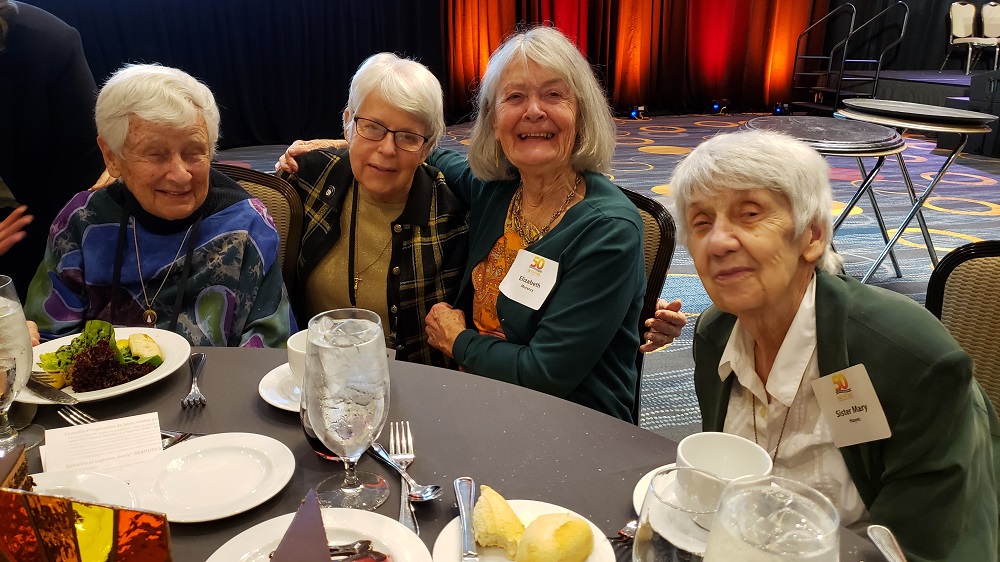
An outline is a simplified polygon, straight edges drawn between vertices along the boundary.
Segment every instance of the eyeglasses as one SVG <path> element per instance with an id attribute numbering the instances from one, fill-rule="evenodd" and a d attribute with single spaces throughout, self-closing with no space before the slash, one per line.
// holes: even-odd
<path id="1" fill-rule="evenodd" d="M 356 132 L 364 138 L 373 141 L 380 141 L 385 138 L 387 133 L 392 133 L 394 144 L 399 148 L 405 151 L 412 152 L 418 152 L 429 139 L 427 137 L 408 131 L 399 131 L 391 130 L 380 124 L 372 120 L 355 116 L 354 120 Z"/>

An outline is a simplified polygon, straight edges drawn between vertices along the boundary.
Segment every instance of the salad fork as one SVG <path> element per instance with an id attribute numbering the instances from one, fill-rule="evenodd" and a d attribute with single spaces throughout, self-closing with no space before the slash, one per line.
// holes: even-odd
<path id="1" fill-rule="evenodd" d="M 409 422 L 391 422 L 390 426 L 389 449 L 389 456 L 401 466 L 404 472 L 415 458 L 413 443 Z M 409 498 L 409 487 L 405 479 L 401 479 L 400 510 L 399 521 L 419 536 L 419 527 L 416 521 L 412 503 Z"/>
<path id="2" fill-rule="evenodd" d="M 190 358 L 189 363 L 192 374 L 192 381 L 191 388 L 187 396 L 181 400 L 182 408 L 198 406 L 206 406 L 207 400 L 200 390 L 198 385 L 198 381 L 201 371 L 206 359 L 205 353 L 193 353 Z"/>

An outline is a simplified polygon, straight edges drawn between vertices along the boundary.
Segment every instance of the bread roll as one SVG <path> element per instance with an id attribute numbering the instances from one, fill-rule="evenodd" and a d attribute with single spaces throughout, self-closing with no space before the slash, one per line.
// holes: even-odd
<path id="1" fill-rule="evenodd" d="M 538 517 L 530 523 L 524 532 L 517 550 L 515 562 L 584 562 L 593 551 L 594 543 L 593 533 L 589 524 L 579 517 L 568 514 L 546 514 Z"/>
<path id="2" fill-rule="evenodd" d="M 503 497 L 487 485 L 481 485 L 480 490 L 480 496 L 473 509 L 473 523 L 476 542 L 484 547 L 495 546 L 505 549 L 508 558 L 512 559 L 517 551 L 519 542 L 525 530 L 524 526 Z"/>

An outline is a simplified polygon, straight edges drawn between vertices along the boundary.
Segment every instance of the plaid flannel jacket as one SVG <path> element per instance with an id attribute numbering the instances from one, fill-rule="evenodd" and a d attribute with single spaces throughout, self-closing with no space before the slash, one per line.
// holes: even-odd
<path id="1" fill-rule="evenodd" d="M 389 316 L 388 341 L 396 350 L 396 359 L 439 366 L 453 366 L 453 362 L 427 343 L 424 320 L 431 307 L 438 302 L 454 303 L 467 259 L 469 231 L 466 206 L 451 192 L 440 171 L 424 163 L 416 170 L 405 207 L 401 215 L 387 227 L 392 229 L 392 248 L 386 283 Z M 296 187 L 304 206 L 303 232 L 297 267 L 298 285 L 293 304 L 301 315 L 305 281 L 314 268 L 340 238 L 340 218 L 345 198 L 355 183 L 347 150 L 330 148 L 312 151 L 296 158 L 299 168 L 295 174 L 278 174 Z"/>

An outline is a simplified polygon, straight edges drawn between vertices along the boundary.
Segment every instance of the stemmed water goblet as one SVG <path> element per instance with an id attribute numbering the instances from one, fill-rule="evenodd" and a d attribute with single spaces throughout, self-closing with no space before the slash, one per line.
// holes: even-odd
<path id="1" fill-rule="evenodd" d="M 351 308 L 334 310 L 318 314 L 309 321 L 305 370 L 300 405 L 300 417 L 307 436 L 311 434 L 344 462 L 345 476 L 332 476 L 322 481 L 316 489 L 321 505 L 328 507 L 345 507 L 371 510 L 382 504 L 389 495 L 388 483 L 380 475 L 355 470 L 358 459 L 379 435 L 387 419 L 389 403 L 389 372 L 384 337 L 379 316 L 371 311 Z"/>
<path id="2" fill-rule="evenodd" d="M 30 425 L 18 431 L 13 427 L 8 418 L 8 411 L 16 396 L 26 384 L 32 370 L 31 363 L 33 358 L 29 333 L 21 305 L 12 280 L 4 275 L 0 275 L 0 457 L 21 443 L 27 450 L 36 446 L 42 441 L 42 427 L 35 425 Z"/>

